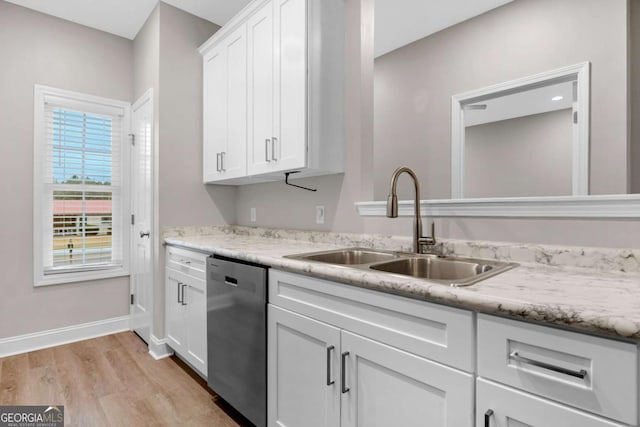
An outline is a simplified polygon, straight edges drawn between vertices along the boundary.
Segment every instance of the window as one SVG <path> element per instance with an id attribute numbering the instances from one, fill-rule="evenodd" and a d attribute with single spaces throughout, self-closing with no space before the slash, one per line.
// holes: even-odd
<path id="1" fill-rule="evenodd" d="M 34 109 L 34 276 L 36 286 L 113 277 L 128 274 L 128 223 L 126 219 L 129 211 L 128 194 L 128 151 L 124 141 L 128 132 L 130 108 L 128 103 L 40 86 L 36 86 Z"/>

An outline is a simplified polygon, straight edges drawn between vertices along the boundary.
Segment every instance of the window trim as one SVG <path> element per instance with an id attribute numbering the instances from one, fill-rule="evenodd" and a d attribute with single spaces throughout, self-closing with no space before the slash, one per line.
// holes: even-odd
<path id="1" fill-rule="evenodd" d="M 128 276 L 130 264 L 130 212 L 131 208 L 130 197 L 130 160 L 131 152 L 127 139 L 131 123 L 131 104 L 127 102 L 44 86 L 35 84 L 34 89 L 34 148 L 33 165 L 34 169 L 33 196 L 33 276 L 34 287 L 89 281 L 118 277 Z M 43 247 L 45 240 L 43 218 L 43 209 L 45 205 L 43 200 L 45 167 L 43 162 L 46 155 L 45 110 L 45 100 L 47 96 L 65 99 L 71 104 L 76 102 L 93 104 L 111 109 L 115 108 L 123 110 L 124 116 L 122 120 L 121 147 L 122 216 L 121 220 L 123 225 L 121 240 L 122 244 L 122 265 L 113 266 L 103 265 L 90 266 L 72 269 L 68 272 L 58 271 L 54 274 L 45 274 Z"/>

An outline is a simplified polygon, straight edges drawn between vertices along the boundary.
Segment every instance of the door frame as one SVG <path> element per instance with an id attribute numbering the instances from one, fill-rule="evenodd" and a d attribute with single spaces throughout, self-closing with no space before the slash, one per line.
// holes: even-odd
<path id="1" fill-rule="evenodd" d="M 133 135 L 133 116 L 138 108 L 142 105 L 148 102 L 151 107 L 151 120 L 152 124 L 150 134 L 151 141 L 150 146 L 148 163 L 150 170 L 150 204 L 149 208 L 150 240 L 150 256 L 149 260 L 150 284 L 148 291 L 149 299 L 148 309 L 149 313 L 149 346 L 154 345 L 154 339 L 157 340 L 154 335 L 154 311 L 155 292 L 154 288 L 156 273 L 155 269 L 157 264 L 155 247 L 157 233 L 156 214 L 156 178 L 155 173 L 156 169 L 155 158 L 156 147 L 155 138 L 155 117 L 154 94 L 153 88 L 149 88 L 132 104 L 131 111 L 131 124 L 130 135 Z M 133 281 L 132 277 L 134 273 L 133 268 L 137 264 L 132 262 L 136 252 L 134 248 L 139 237 L 132 232 L 130 235 L 130 263 L 131 269 L 130 274 L 130 289 L 129 296 L 134 295 Z M 135 164 L 132 160 L 129 167 L 130 179 L 130 214 L 134 215 L 134 199 L 135 195 L 133 187 L 134 182 L 133 180 Z M 129 306 L 130 330 L 134 332 L 134 315 L 133 311 L 136 305 L 130 302 Z M 129 146 L 131 157 L 133 159 L 134 140 Z M 132 230 L 134 225 L 130 223 Z"/>

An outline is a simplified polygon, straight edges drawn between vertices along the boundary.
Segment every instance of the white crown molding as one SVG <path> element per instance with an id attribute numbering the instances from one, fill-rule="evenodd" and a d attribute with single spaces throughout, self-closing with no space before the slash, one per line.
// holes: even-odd
<path id="1" fill-rule="evenodd" d="M 162 339 L 157 338 L 155 335 L 151 334 L 150 336 L 149 349 L 149 354 L 156 360 L 164 359 L 174 354 L 173 350 L 168 346 L 166 338 Z"/>
<path id="2" fill-rule="evenodd" d="M 640 218 L 640 194 L 635 194 L 623 195 L 608 195 L 553 197 L 507 198 L 441 200 L 421 200 L 421 210 L 423 216 L 437 217 L 500 217 L 525 218 Z M 386 217 L 386 201 L 376 201 L 374 202 L 359 202 L 355 204 L 359 215 L 365 217 Z M 414 201 L 399 201 L 399 216 L 414 216 Z"/>
<path id="3" fill-rule="evenodd" d="M 0 358 L 56 346 L 112 334 L 130 330 L 130 317 L 129 315 L 113 318 L 44 331 L 12 337 L 0 339 Z"/>

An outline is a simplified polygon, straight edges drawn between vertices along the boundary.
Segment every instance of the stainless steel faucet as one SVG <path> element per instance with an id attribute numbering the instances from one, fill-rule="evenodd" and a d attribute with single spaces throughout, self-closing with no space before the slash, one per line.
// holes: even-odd
<path id="1" fill-rule="evenodd" d="M 390 191 L 387 203 L 387 217 L 392 218 L 398 218 L 397 182 L 400 175 L 406 172 L 413 179 L 415 190 L 414 232 L 413 241 L 413 251 L 416 253 L 423 253 L 422 246 L 429 246 L 433 247 L 436 243 L 434 232 L 434 226 L 432 223 L 432 236 L 428 237 L 422 236 L 422 224 L 420 204 L 420 189 L 417 176 L 413 170 L 405 166 L 403 166 L 396 169 L 392 175 L 390 185 Z"/>

